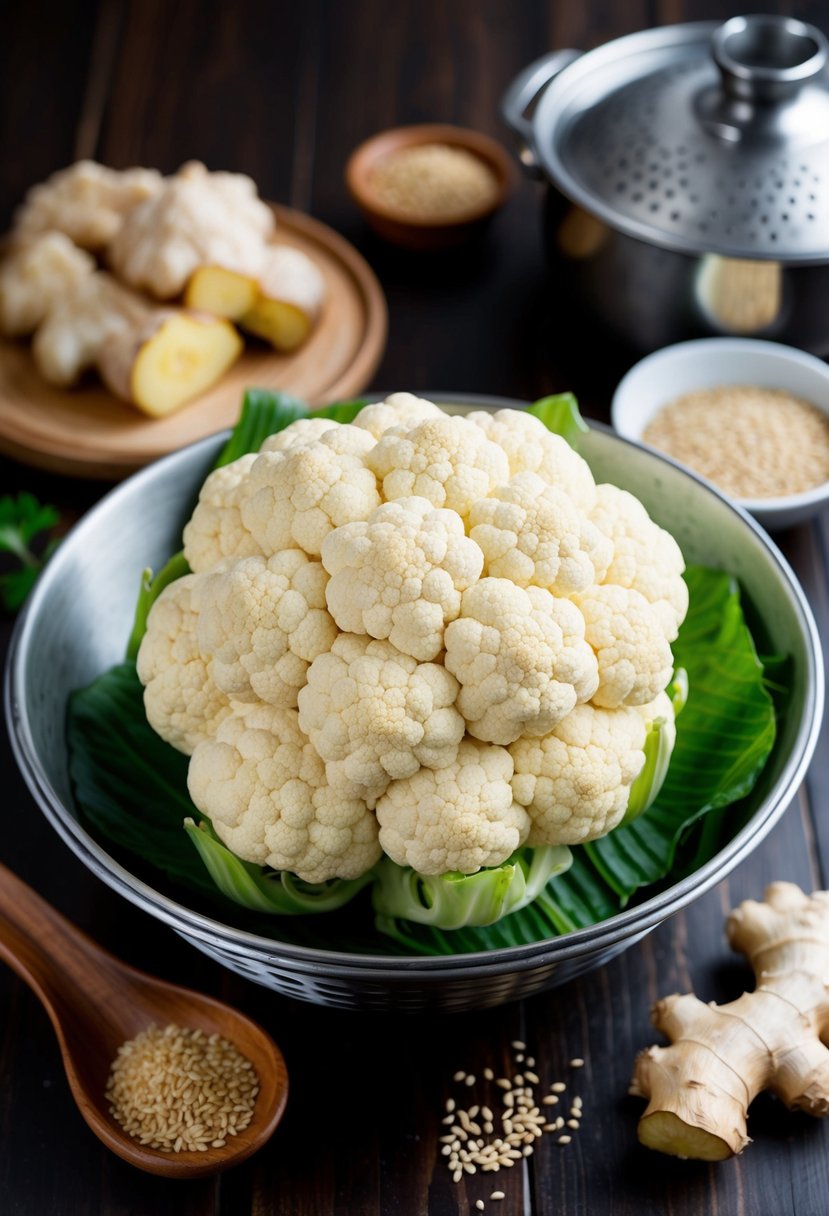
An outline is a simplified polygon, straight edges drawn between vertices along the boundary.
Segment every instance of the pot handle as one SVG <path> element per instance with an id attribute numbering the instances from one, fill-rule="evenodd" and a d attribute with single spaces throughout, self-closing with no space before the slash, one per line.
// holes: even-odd
<path id="1" fill-rule="evenodd" d="M 533 142 L 532 123 L 524 116 L 527 110 L 545 86 L 551 82 L 557 75 L 583 53 L 573 49 L 562 49 L 548 53 L 527 66 L 510 84 L 503 96 L 500 107 L 502 117 L 518 136 L 521 142 L 519 158 L 527 171 L 538 171 L 538 165 Z"/>

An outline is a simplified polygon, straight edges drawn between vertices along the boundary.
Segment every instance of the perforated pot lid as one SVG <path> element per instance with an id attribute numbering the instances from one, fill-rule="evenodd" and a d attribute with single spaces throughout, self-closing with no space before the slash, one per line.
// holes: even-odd
<path id="1" fill-rule="evenodd" d="M 532 150 L 544 171 L 566 195 L 612 226 L 649 243 L 692 254 L 713 252 L 739 258 L 812 263 L 829 260 L 829 75 L 826 38 L 817 28 L 789 18 L 766 15 L 734 18 L 724 24 L 696 23 L 636 33 L 587 53 L 565 67 L 541 94 L 532 122 Z"/>

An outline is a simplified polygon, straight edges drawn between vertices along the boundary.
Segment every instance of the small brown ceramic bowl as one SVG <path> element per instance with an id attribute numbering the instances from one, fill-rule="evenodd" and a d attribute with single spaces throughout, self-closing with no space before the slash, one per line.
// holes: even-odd
<path id="1" fill-rule="evenodd" d="M 422 124 L 386 130 L 372 137 L 357 147 L 347 162 L 345 176 L 347 187 L 372 228 L 385 240 L 413 250 L 445 249 L 463 242 L 480 233 L 507 198 L 514 184 L 514 170 L 511 157 L 497 141 L 477 131 L 445 124 Z M 496 195 L 484 204 L 461 213 L 424 217 L 382 202 L 371 184 L 373 173 L 381 162 L 399 150 L 426 144 L 441 144 L 465 150 L 484 162 L 494 174 L 497 185 Z"/>

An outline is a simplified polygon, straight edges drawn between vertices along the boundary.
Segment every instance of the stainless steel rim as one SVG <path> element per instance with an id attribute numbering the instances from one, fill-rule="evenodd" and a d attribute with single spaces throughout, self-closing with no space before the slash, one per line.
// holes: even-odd
<path id="1" fill-rule="evenodd" d="M 724 849 L 696 872 L 662 892 L 594 926 L 535 944 L 503 948 L 496 951 L 436 957 L 406 957 L 356 954 L 296 946 L 233 928 L 193 911 L 142 882 L 110 856 L 70 814 L 55 793 L 38 760 L 22 695 L 27 637 L 39 604 L 60 572 L 60 550 L 41 577 L 14 629 L 4 679 L 5 711 L 13 752 L 29 789 L 50 823 L 80 860 L 115 891 L 185 935 L 244 956 L 270 956 L 286 968 L 329 977 L 349 977 L 370 971 L 373 979 L 397 981 L 473 972 L 476 977 L 529 970 L 551 962 L 563 962 L 642 934 L 687 905 L 727 875 L 763 839 L 784 812 L 804 776 L 818 738 L 824 707 L 824 678 L 819 637 L 810 607 L 786 559 L 751 516 L 674 460 L 662 458 L 717 497 L 761 539 L 782 575 L 808 641 L 807 683 L 803 721 L 792 748 L 792 754 L 762 807 Z M 527 404 L 513 399 L 470 394 L 430 393 L 430 398 L 448 404 L 517 407 Z M 227 437 L 227 432 L 189 446 L 209 454 Z M 112 489 L 84 518 L 92 518 L 124 487 Z M 149 479 L 151 470 L 175 458 L 175 453 L 129 479 Z M 592 422 L 594 428 L 612 434 L 611 428 Z M 638 446 L 616 435 L 618 442 Z M 383 394 L 372 394 L 370 400 L 382 399 Z"/>

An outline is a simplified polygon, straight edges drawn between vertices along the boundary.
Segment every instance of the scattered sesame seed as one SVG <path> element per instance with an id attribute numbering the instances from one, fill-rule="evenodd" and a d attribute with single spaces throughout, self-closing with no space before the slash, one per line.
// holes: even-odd
<path id="1" fill-rule="evenodd" d="M 511 1042 L 512 1048 L 517 1051 L 522 1052 L 526 1050 L 526 1043 L 520 1040 L 516 1039 Z"/>
<path id="2" fill-rule="evenodd" d="M 567 1121 L 566 1126 L 572 1129 L 577 1130 L 579 1129 L 580 1125 L 579 1121 L 576 1119 L 571 1119 Z"/>
<path id="3" fill-rule="evenodd" d="M 550 1094 L 552 1095 L 545 1095 L 541 1100 L 543 1105 L 554 1105 L 559 1103 L 559 1100 L 558 1096 Z"/>
<path id="4" fill-rule="evenodd" d="M 581 1108 L 583 1105 L 583 1099 L 579 1096 L 575 1096 L 572 1100 L 573 1106 Z"/>
<path id="5" fill-rule="evenodd" d="M 534 1084 L 539 1084 L 539 1077 L 533 1072 L 529 1070 L 525 1070 L 524 1077 Z"/>
<path id="6" fill-rule="evenodd" d="M 488 1121 L 492 1121 L 493 1117 L 492 1109 L 485 1105 L 481 1107 L 481 1114 L 484 1120 Z"/>
<path id="7" fill-rule="evenodd" d="M 450 1098 L 446 1099 L 445 1108 L 447 1112 L 454 1112 L 456 1108 L 456 1104 L 454 1099 Z"/>
<path id="8" fill-rule="evenodd" d="M 466 1075 L 464 1082 L 467 1087 L 472 1087 L 475 1083 L 476 1079 L 474 1075 Z"/>
<path id="9" fill-rule="evenodd" d="M 488 1067 L 483 1070 L 483 1074 L 484 1078 L 488 1081 L 492 1081 L 494 1078 L 494 1071 Z"/>
<path id="10" fill-rule="evenodd" d="M 527 1056 L 526 1061 L 527 1065 L 531 1068 L 535 1068 L 535 1058 L 532 1056 Z"/>
<path id="11" fill-rule="evenodd" d="M 555 1093 L 563 1093 L 566 1089 L 566 1084 L 561 1081 L 555 1081 L 550 1087 L 551 1091 Z"/>
<path id="12" fill-rule="evenodd" d="M 517 1063 L 523 1063 L 525 1058 L 523 1054 L 521 1053 L 520 1053 L 516 1055 L 515 1059 Z"/>
<path id="13" fill-rule="evenodd" d="M 456 1082 L 461 1082 L 465 1079 L 466 1075 L 465 1071 L 459 1069 L 453 1076 L 453 1080 Z"/>
<path id="14" fill-rule="evenodd" d="M 524 1079 L 523 1075 L 520 1072 L 513 1077 L 513 1085 L 519 1087 L 523 1087 Z"/>
<path id="15" fill-rule="evenodd" d="M 576 1057 L 570 1060 L 568 1065 L 572 1068 L 576 1069 L 584 1067 L 585 1061 L 581 1058 Z"/>
<path id="16" fill-rule="evenodd" d="M 497 1201 L 505 1199 L 505 1192 L 500 1190 L 496 1190 L 491 1193 L 490 1198 L 491 1201 Z"/>
<path id="17" fill-rule="evenodd" d="M 443 1125 L 452 1125 L 455 1121 L 455 1114 L 450 1114 L 443 1117 L 441 1121 Z"/>
<path id="18" fill-rule="evenodd" d="M 512 1082 L 507 1078 L 501 1077 L 496 1080 L 495 1084 L 501 1088 L 507 1090 L 512 1090 Z"/>
<path id="19" fill-rule="evenodd" d="M 474 1119 L 477 1115 L 480 1109 L 480 1106 L 476 1104 L 469 1108 L 467 1113 L 470 1119 Z"/>
<path id="20" fill-rule="evenodd" d="M 460 1181 L 463 1175 L 463 1171 L 460 1167 L 456 1167 L 453 1173 L 453 1180 L 456 1184 Z"/>
<path id="21" fill-rule="evenodd" d="M 566 1145 L 571 1143 L 572 1138 L 568 1135 L 561 1135 L 558 1140 L 558 1144 L 562 1145 Z"/>
<path id="22" fill-rule="evenodd" d="M 479 1199 L 476 1202 L 475 1206 L 478 1211 L 485 1211 L 485 1205 L 484 1201 Z"/>

